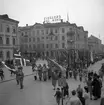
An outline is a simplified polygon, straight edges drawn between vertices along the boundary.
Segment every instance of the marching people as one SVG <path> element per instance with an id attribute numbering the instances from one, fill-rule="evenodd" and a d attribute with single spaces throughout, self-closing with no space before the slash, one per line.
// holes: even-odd
<path id="1" fill-rule="evenodd" d="M 94 75 L 94 77 L 92 78 L 94 78 L 92 82 L 93 89 L 92 93 L 93 91 L 94 100 L 97 100 L 98 99 L 100 95 L 100 90 L 101 92 L 100 88 L 101 90 L 101 86 L 99 81 L 96 75 Z"/>
<path id="2" fill-rule="evenodd" d="M 88 90 L 89 94 L 90 92 L 90 98 L 92 101 L 92 79 L 93 78 L 89 77 L 87 82 Z"/>
<path id="3" fill-rule="evenodd" d="M 85 105 L 89 105 L 90 101 L 90 98 L 88 92 L 88 88 L 86 87 L 84 87 L 85 91 L 84 95 L 85 101 Z"/>
<path id="4" fill-rule="evenodd" d="M 17 68 L 15 73 L 16 75 L 16 80 L 18 86 L 19 84 L 19 70 Z"/>
<path id="5" fill-rule="evenodd" d="M 83 105 L 85 105 L 85 98 L 83 96 L 83 92 L 81 92 L 78 97 L 80 100 L 82 104 Z"/>
<path id="6" fill-rule="evenodd" d="M 38 75 L 37 71 L 37 67 L 36 66 L 33 68 L 34 80 L 37 80 L 37 73 Z"/>
<path id="7" fill-rule="evenodd" d="M 82 71 L 80 71 L 79 74 L 79 79 L 81 83 L 82 81 L 82 74 L 83 76 Z"/>
<path id="8" fill-rule="evenodd" d="M 66 104 L 68 105 L 82 105 L 81 101 L 80 100 L 76 94 L 76 91 L 74 89 L 72 92 L 72 96 L 69 101 L 70 102 Z"/>
<path id="9" fill-rule="evenodd" d="M 59 87 L 58 89 L 57 87 L 57 90 L 54 96 L 55 98 L 56 96 L 56 101 L 57 105 L 60 105 L 60 100 L 62 96 L 62 94 Z"/>
<path id="10" fill-rule="evenodd" d="M 67 97 L 70 95 L 69 94 L 69 87 L 67 81 L 66 84 L 63 88 L 64 93 L 64 97 L 68 96 Z"/>
<path id="11" fill-rule="evenodd" d="M 52 84 L 54 88 L 55 91 L 57 80 L 57 76 L 54 70 L 55 70 L 55 66 L 52 71 Z"/>
<path id="12" fill-rule="evenodd" d="M 43 80 L 46 81 L 47 79 L 47 69 L 45 63 L 43 66 Z"/>
<path id="13" fill-rule="evenodd" d="M 4 72 L 2 68 L 0 68 L 0 75 L 2 81 L 4 78 Z"/>
<path id="14" fill-rule="evenodd" d="M 38 73 L 40 82 L 42 79 L 42 66 L 40 64 L 38 67 Z"/>
<path id="15" fill-rule="evenodd" d="M 82 90 L 81 85 L 78 85 L 78 89 L 77 87 L 76 91 L 78 95 L 78 96 L 82 93 L 83 95 L 83 88 Z"/>
<path id="16" fill-rule="evenodd" d="M 20 67 L 18 68 L 19 72 L 18 74 L 19 78 L 20 89 L 23 89 L 23 84 L 24 74 L 22 70 L 24 68 Z"/>

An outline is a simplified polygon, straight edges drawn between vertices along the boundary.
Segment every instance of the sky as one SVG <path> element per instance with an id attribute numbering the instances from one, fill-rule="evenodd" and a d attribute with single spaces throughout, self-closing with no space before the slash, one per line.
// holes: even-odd
<path id="1" fill-rule="evenodd" d="M 25 26 L 26 24 L 31 25 L 35 24 L 37 22 L 43 23 L 44 19 L 44 17 L 55 16 L 57 15 L 61 15 L 61 18 L 65 20 L 66 22 L 67 18 L 67 12 L 69 15 L 69 22 L 72 23 L 76 23 L 78 27 L 79 26 L 83 26 L 85 30 L 86 30 L 89 32 L 89 36 L 92 35 L 93 35 L 99 38 L 99 35 L 103 43 L 104 43 L 104 0 L 0 0 L 0 14 L 8 14 L 10 18 L 12 18 L 19 21 L 19 26 Z"/>

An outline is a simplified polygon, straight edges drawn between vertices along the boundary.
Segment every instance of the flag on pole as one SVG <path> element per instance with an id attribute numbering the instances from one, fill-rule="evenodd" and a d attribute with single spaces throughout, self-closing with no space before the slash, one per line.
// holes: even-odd
<path id="1" fill-rule="evenodd" d="M 91 56 L 91 60 L 93 63 L 93 55 L 92 50 L 90 56 Z"/>
<path id="2" fill-rule="evenodd" d="M 67 12 L 67 20 L 69 23 L 69 16 Z"/>

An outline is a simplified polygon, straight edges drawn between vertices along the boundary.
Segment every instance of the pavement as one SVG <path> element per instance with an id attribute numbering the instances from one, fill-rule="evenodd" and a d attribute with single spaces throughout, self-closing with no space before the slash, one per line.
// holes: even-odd
<path id="1" fill-rule="evenodd" d="M 55 99 L 54 97 L 55 91 L 54 91 L 52 86 L 51 81 L 43 82 L 43 81 L 41 82 L 37 80 L 38 81 L 34 81 L 33 75 L 30 75 L 31 76 L 26 76 L 24 79 L 24 89 L 22 90 L 19 89 L 19 86 L 16 85 L 16 81 L 14 80 L 2 83 L 1 85 L 0 83 L 0 105 L 56 105 Z M 77 88 L 77 87 L 80 83 L 82 87 L 84 87 L 84 83 L 79 81 L 80 80 L 75 81 L 74 79 L 68 79 L 67 81 L 69 85 L 69 91 L 70 91 Z M 97 63 L 89 68 L 89 70 L 93 70 L 92 69 L 97 72 L 100 67 L 102 62 L 103 64 L 104 60 L 101 61 L 97 62 Z M 24 67 L 24 69 L 25 75 L 29 75 L 31 72 L 32 74 L 32 69 L 29 67 Z M 100 99 L 98 100 L 92 100 L 90 103 L 90 105 L 100 105 Z M 12 78 L 16 78 L 14 77 L 8 76 L 9 77 L 6 79 Z M 6 73 L 8 74 L 4 74 L 6 75 L 10 75 L 10 72 Z M 66 101 L 64 101 L 64 105 L 65 105 Z M 5 72 L 7 72 L 6 70 Z"/>

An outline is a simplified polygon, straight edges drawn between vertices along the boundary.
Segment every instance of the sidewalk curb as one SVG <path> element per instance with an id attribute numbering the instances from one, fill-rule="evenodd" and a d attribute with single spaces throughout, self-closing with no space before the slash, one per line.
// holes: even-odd
<path id="1" fill-rule="evenodd" d="M 11 81 L 17 79 L 15 78 L 7 80 L 5 80 L 0 82 L 0 85 L 2 83 Z M 23 77 L 25 77 L 33 75 L 34 74 L 28 74 Z"/>

